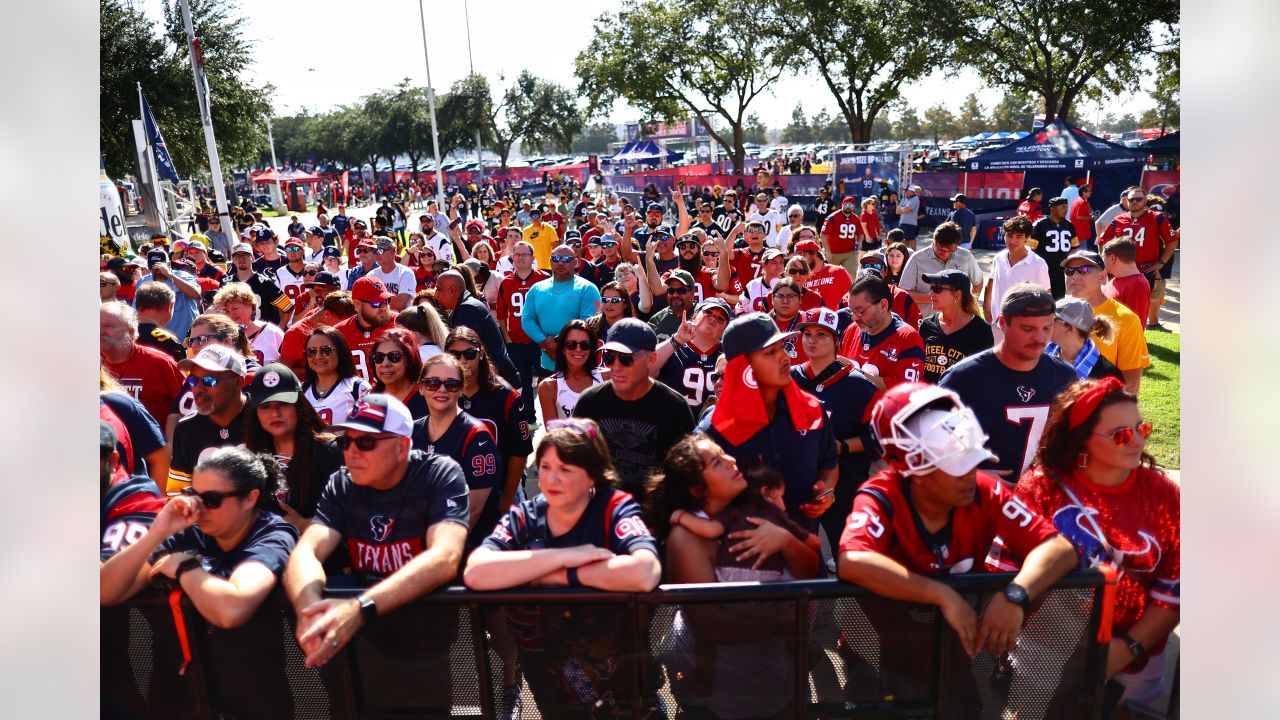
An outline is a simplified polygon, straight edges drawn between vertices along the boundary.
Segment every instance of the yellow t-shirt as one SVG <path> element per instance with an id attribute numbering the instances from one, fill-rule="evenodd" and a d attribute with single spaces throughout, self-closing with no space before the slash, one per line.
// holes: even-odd
<path id="1" fill-rule="evenodd" d="M 523 239 L 532 245 L 538 268 L 551 268 L 551 253 L 558 243 L 559 239 L 555 229 L 543 222 L 540 228 L 535 229 L 532 225 L 525 227 L 522 231 Z"/>
<path id="2" fill-rule="evenodd" d="M 1144 320 L 1138 318 L 1136 314 L 1112 298 L 1107 298 L 1103 303 L 1093 308 L 1095 316 L 1107 316 L 1117 324 L 1117 331 L 1110 342 L 1103 342 L 1096 334 L 1091 336 L 1101 355 L 1114 364 L 1122 371 L 1150 367 L 1149 353 L 1144 334 Z"/>

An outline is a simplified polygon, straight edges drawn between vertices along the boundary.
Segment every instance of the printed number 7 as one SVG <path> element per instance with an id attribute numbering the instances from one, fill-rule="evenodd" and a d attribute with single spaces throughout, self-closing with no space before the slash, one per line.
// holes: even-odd
<path id="1" fill-rule="evenodd" d="M 1019 475 L 1029 467 L 1033 459 L 1045 426 L 1050 408 L 1046 405 L 1039 406 L 1011 407 L 1006 408 L 1006 417 L 1009 422 L 1020 425 L 1029 419 L 1031 424 L 1026 438 L 1021 466 L 1018 470 Z"/>

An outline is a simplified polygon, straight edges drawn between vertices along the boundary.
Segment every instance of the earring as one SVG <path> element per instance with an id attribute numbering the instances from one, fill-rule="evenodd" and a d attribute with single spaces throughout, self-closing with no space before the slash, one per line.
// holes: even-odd
<path id="1" fill-rule="evenodd" d="M 1077 466 L 1079 468 L 1086 468 L 1088 465 L 1088 456 L 1086 452 L 1082 452 L 1078 455 Z"/>

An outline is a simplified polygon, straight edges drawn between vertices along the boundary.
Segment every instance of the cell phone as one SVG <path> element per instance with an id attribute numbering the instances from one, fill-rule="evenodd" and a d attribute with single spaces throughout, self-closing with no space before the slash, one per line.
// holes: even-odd
<path id="1" fill-rule="evenodd" d="M 835 493 L 835 489 L 834 485 L 832 487 L 817 495 L 812 500 L 820 500 Z"/>

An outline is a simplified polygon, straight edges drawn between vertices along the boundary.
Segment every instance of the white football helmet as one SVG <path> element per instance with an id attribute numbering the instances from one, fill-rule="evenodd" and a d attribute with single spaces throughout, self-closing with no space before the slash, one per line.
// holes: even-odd
<path id="1" fill-rule="evenodd" d="M 902 383 L 888 390 L 873 408 L 871 418 L 873 431 L 885 454 L 885 459 L 891 466 L 907 475 L 922 475 L 936 468 L 950 475 L 963 476 L 983 461 L 997 457 L 985 448 L 987 438 L 972 410 L 964 406 L 954 392 L 937 386 L 921 383 Z"/>

